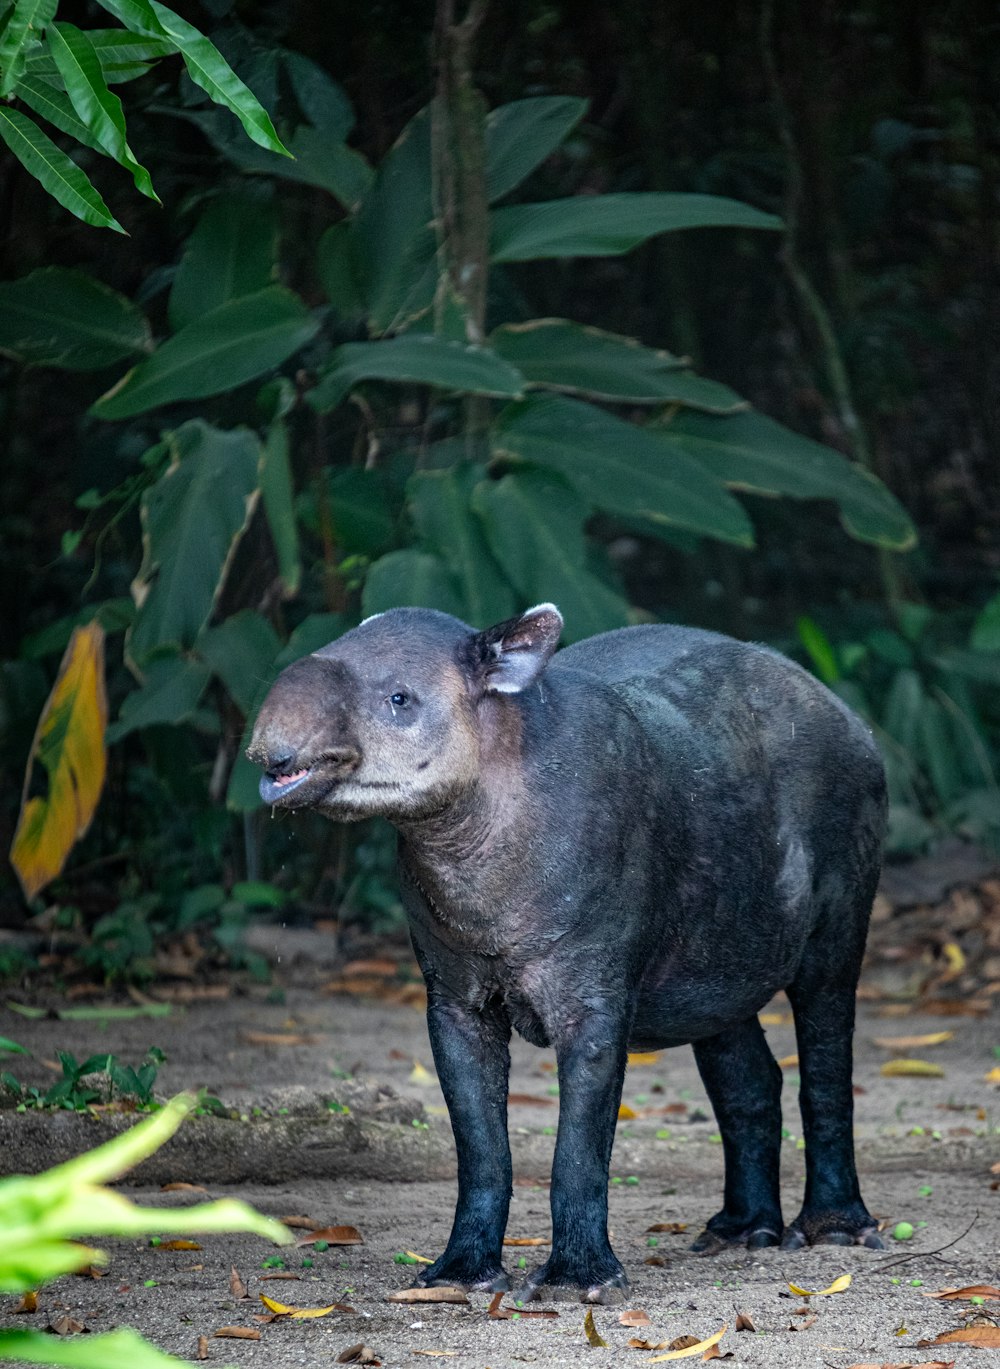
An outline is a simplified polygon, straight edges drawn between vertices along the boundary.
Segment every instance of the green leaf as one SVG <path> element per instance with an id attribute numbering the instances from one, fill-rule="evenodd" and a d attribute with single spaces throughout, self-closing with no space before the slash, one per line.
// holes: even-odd
<path id="1" fill-rule="evenodd" d="M 8 1330 L 0 1331 L 0 1358 L 5 1364 L 12 1361 L 61 1366 L 65 1369 L 178 1369 L 179 1362 L 174 1356 L 164 1353 L 130 1329 L 119 1329 L 105 1334 L 68 1339 L 37 1331 Z"/>
<path id="2" fill-rule="evenodd" d="M 923 703 L 924 693 L 920 677 L 914 669 L 903 668 L 895 673 L 886 699 L 882 724 L 886 733 L 908 754 L 916 750 L 918 725 Z"/>
<path id="3" fill-rule="evenodd" d="M 39 38 L 55 16 L 58 0 L 17 0 L 2 31 L 0 42 L 0 98 L 9 96 L 14 90 L 23 69 L 25 44 Z"/>
<path id="4" fill-rule="evenodd" d="M 18 83 L 17 96 L 37 114 L 77 141 L 104 156 L 109 155 L 78 115 L 65 91 L 45 80 L 26 75 Z"/>
<path id="5" fill-rule="evenodd" d="M 188 240 L 174 279 L 168 302 L 170 324 L 176 331 L 231 300 L 252 294 L 268 286 L 274 274 L 278 235 L 276 210 L 273 204 L 248 195 L 222 194 L 209 203 Z"/>
<path id="6" fill-rule="evenodd" d="M 143 194 L 159 203 L 148 172 L 135 158 L 126 140 L 124 115 L 119 98 L 109 90 L 104 79 L 98 55 L 85 33 L 71 24 L 63 22 L 52 25 L 47 35 L 50 49 L 74 109 L 104 150 L 117 162 L 130 171 L 137 189 Z"/>
<path id="7" fill-rule="evenodd" d="M 26 363 L 79 371 L 100 370 L 132 354 L 147 351 L 150 345 L 149 325 L 139 310 L 125 297 L 83 272 L 59 267 L 42 267 L 17 281 L 0 283 L 0 350 Z"/>
<path id="8" fill-rule="evenodd" d="M 144 65 L 170 54 L 176 50 L 171 42 L 165 38 L 141 37 L 133 32 L 116 28 L 86 29 L 87 36 L 104 69 L 122 66 Z M 27 71 L 48 72 L 55 69 L 50 55 L 43 52 L 29 57 L 26 64 Z"/>
<path id="9" fill-rule="evenodd" d="M 392 607 L 407 606 L 428 607 L 459 616 L 463 613 L 461 600 L 443 562 L 433 554 L 412 549 L 391 552 L 374 563 L 368 573 L 362 593 L 362 609 L 365 615 L 374 615 Z"/>
<path id="10" fill-rule="evenodd" d="M 930 776 L 937 799 L 941 804 L 946 804 L 956 798 L 964 788 L 963 778 L 956 752 L 955 739 L 949 723 L 949 718 L 941 704 L 925 695 L 922 702 L 917 731 L 920 753 Z"/>
<path id="11" fill-rule="evenodd" d="M 271 286 L 254 294 L 231 300 L 190 323 L 160 346 L 149 359 L 139 364 L 92 406 L 91 412 L 99 418 L 116 419 L 131 417 L 163 404 L 205 397 L 233 389 L 275 368 L 314 337 L 320 325 L 298 297 L 281 286 Z"/>
<path id="12" fill-rule="evenodd" d="M 279 415 L 271 422 L 265 442 L 259 476 L 263 505 L 278 561 L 279 572 L 286 597 L 293 597 L 298 591 L 301 580 L 301 563 L 290 460 L 288 432 L 283 416 Z"/>
<path id="13" fill-rule="evenodd" d="M 326 479 L 325 496 L 332 525 L 331 533 L 335 544 L 343 553 L 374 558 L 386 550 L 394 540 L 396 521 L 387 490 L 385 477 L 381 471 L 353 467 L 337 471 Z M 320 531 L 317 518 L 315 530 Z"/>
<path id="14" fill-rule="evenodd" d="M 317 269 L 322 286 L 331 305 L 338 315 L 347 319 L 362 318 L 366 312 L 366 306 L 356 273 L 353 252 L 354 239 L 349 222 L 343 221 L 328 228 L 321 237 L 317 251 Z"/>
<path id="15" fill-rule="evenodd" d="M 529 388 L 546 388 L 614 402 L 649 403 L 677 403 L 716 412 L 729 412 L 746 407 L 746 401 L 724 385 L 692 375 L 680 359 L 665 351 L 644 347 L 634 339 L 560 319 L 539 319 L 521 324 L 505 324 L 494 331 L 489 340 L 495 351 L 523 374 Z"/>
<path id="16" fill-rule="evenodd" d="M 808 616 L 801 616 L 796 623 L 796 629 L 800 640 L 808 655 L 814 671 L 821 681 L 831 688 L 839 682 L 841 674 L 833 647 L 829 639 L 815 620 Z"/>
<path id="17" fill-rule="evenodd" d="M 429 112 L 425 107 L 410 121 L 389 153 L 384 158 L 352 224 L 358 277 L 368 302 L 370 325 L 375 333 L 396 332 L 428 312 L 432 306 L 437 283 L 436 240 L 432 225 L 430 126 Z"/>
<path id="18" fill-rule="evenodd" d="M 91 226 L 106 227 L 124 234 L 125 230 L 112 215 L 98 192 L 78 166 L 20 111 L 0 105 L 0 137 L 25 168 L 64 208 Z"/>
<path id="19" fill-rule="evenodd" d="M 745 546 L 753 545 L 752 529 L 744 510 L 700 464 L 677 450 L 665 451 L 658 435 L 580 401 L 554 396 L 538 396 L 504 409 L 495 426 L 491 440 L 495 456 L 516 458 L 559 472 L 592 506 L 612 512 L 685 528 Z"/>
<path id="20" fill-rule="evenodd" d="M 894 550 L 905 550 L 913 546 L 917 536 L 908 515 L 893 495 L 877 478 L 831 449 L 798 434 L 757 412 L 749 412 L 716 419 L 693 413 L 681 413 L 661 430 L 672 449 L 685 451 L 729 487 L 767 495 L 830 499 L 838 502 L 842 524 L 855 538 Z"/>
<path id="21" fill-rule="evenodd" d="M 503 207 L 492 214 L 491 258 L 495 263 L 565 257 L 618 255 L 663 232 L 702 227 L 737 227 L 775 230 L 782 226 L 779 218 L 732 199 L 710 195 L 663 192 L 582 195 L 559 200 Z"/>
<path id="22" fill-rule="evenodd" d="M 300 52 L 285 48 L 281 54 L 284 67 L 288 74 L 297 103 L 303 115 L 328 141 L 342 143 L 355 127 L 355 114 L 346 92 L 323 68 Z"/>
<path id="23" fill-rule="evenodd" d="M 978 614 L 973 626 L 969 644 L 974 650 L 1000 652 L 1000 594 L 995 594 Z"/>
<path id="24" fill-rule="evenodd" d="M 470 498 L 482 472 L 468 464 L 448 470 L 421 472 L 412 477 L 407 486 L 407 493 L 415 525 L 423 542 L 446 562 L 461 590 L 469 623 L 485 627 L 512 616 L 516 606 L 511 590 L 489 549 L 481 523 L 470 508 Z"/>
<path id="25" fill-rule="evenodd" d="M 557 148 L 586 113 L 588 100 L 565 96 L 530 97 L 509 103 L 492 110 L 486 117 L 485 138 L 487 192 L 491 203 L 503 197 L 518 185 Z"/>
<path id="26" fill-rule="evenodd" d="M 150 661 L 143 669 L 144 683 L 126 696 L 122 703 L 118 720 L 107 728 L 108 744 L 115 744 L 137 729 L 161 724 L 174 725 L 185 721 L 192 716 L 211 677 L 210 667 L 200 661 L 180 656 L 168 656 Z"/>
<path id="27" fill-rule="evenodd" d="M 214 102 L 228 108 L 237 116 L 251 140 L 268 150 L 287 156 L 291 155 L 277 136 L 269 116 L 254 95 L 232 69 L 215 46 L 197 29 L 157 0 L 148 0 L 149 7 L 154 14 L 161 30 L 175 45 L 182 56 L 193 83 L 206 91 Z"/>
<path id="28" fill-rule="evenodd" d="M 333 407 L 361 380 L 376 379 L 404 383 L 425 384 L 448 390 L 505 397 L 518 397 L 524 388 L 521 373 L 489 349 L 446 340 L 430 334 L 414 333 L 373 342 L 347 343 L 335 349 L 319 382 L 309 395 L 309 402 L 322 413 Z"/>
<path id="29" fill-rule="evenodd" d="M 565 620 L 564 640 L 574 641 L 628 624 L 628 604 L 587 570 L 584 525 L 589 509 L 566 482 L 538 471 L 514 472 L 497 481 L 481 481 L 473 493 L 473 506 L 482 517 L 488 541 L 496 557 L 527 605 L 548 600 L 557 604 Z"/>
<path id="30" fill-rule="evenodd" d="M 250 714 L 257 700 L 261 681 L 267 674 L 282 645 L 273 627 L 262 615 L 251 609 L 245 609 L 228 618 L 220 625 L 203 632 L 196 643 L 197 652 L 222 681 L 235 704 L 246 717 Z"/>
<path id="31" fill-rule="evenodd" d="M 141 508 L 144 537 L 144 558 L 132 591 L 140 610 L 126 640 L 126 657 L 141 667 L 156 647 L 169 644 L 181 649 L 192 646 L 207 621 L 223 585 L 228 565 L 253 510 L 257 495 L 257 473 L 261 450 L 257 436 L 244 428 L 227 433 L 194 419 L 169 436 L 172 460 L 167 470 L 143 496 Z"/>

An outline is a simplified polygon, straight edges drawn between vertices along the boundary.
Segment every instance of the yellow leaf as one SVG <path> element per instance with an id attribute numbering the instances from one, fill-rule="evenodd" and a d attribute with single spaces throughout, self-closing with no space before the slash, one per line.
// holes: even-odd
<path id="1" fill-rule="evenodd" d="M 1000 1084 L 1000 1066 L 995 1066 L 985 1074 L 984 1081 L 988 1083 Z"/>
<path id="2" fill-rule="evenodd" d="M 26 897 L 30 900 L 61 871 L 73 845 L 90 825 L 104 782 L 106 767 L 104 736 L 107 719 L 107 704 L 104 680 L 104 631 L 97 622 L 75 629 L 61 663 L 59 673 L 38 722 L 29 757 L 22 797 L 22 807 L 10 854 Z M 35 761 L 39 759 L 49 775 L 47 796 L 28 797 Z"/>
<path id="3" fill-rule="evenodd" d="M 872 1038 L 875 1045 L 891 1050 L 907 1050 L 933 1046 L 941 1044 L 953 1038 L 955 1032 L 947 1030 L 919 1035 L 881 1038 Z"/>
<path id="4" fill-rule="evenodd" d="M 847 1273 L 837 1277 L 826 1289 L 813 1291 L 789 1283 L 788 1287 L 792 1292 L 801 1297 L 824 1296 L 845 1291 L 851 1285 L 852 1274 Z"/>
<path id="5" fill-rule="evenodd" d="M 408 1079 L 409 1083 L 425 1087 L 434 1085 L 437 1081 L 434 1075 L 419 1061 L 415 1059 L 413 1067 Z"/>
<path id="6" fill-rule="evenodd" d="M 659 1060 L 660 1056 L 660 1052 L 629 1052 L 627 1058 L 628 1066 L 644 1066 L 656 1064 Z"/>
<path id="7" fill-rule="evenodd" d="M 929 1077 L 944 1077 L 945 1071 L 941 1066 L 931 1062 L 917 1059 L 902 1058 L 885 1062 L 881 1067 L 880 1072 L 883 1077 L 900 1077 L 904 1076 Z"/>
<path id="8" fill-rule="evenodd" d="M 789 1024 L 793 1021 L 793 1014 L 790 1012 L 763 1012 L 758 1014 L 758 1019 L 761 1025 L 766 1026 L 773 1026 Z"/>
<path id="9" fill-rule="evenodd" d="M 595 1348 L 608 1348 L 608 1343 L 602 1338 L 595 1325 L 592 1308 L 588 1308 L 585 1315 L 584 1326 L 584 1331 L 587 1339 L 590 1345 Z"/>
<path id="10" fill-rule="evenodd" d="M 789 1069 L 796 1068 L 799 1063 L 799 1058 L 798 1054 L 791 1054 L 776 1061 L 781 1069 Z"/>
<path id="11" fill-rule="evenodd" d="M 943 944 L 942 951 L 948 963 L 950 975 L 958 975 L 966 968 L 966 958 L 960 946 L 955 941 L 950 941 Z"/>
<path id="12" fill-rule="evenodd" d="M 338 1303 L 318 1308 L 302 1308 L 282 1303 L 265 1295 L 260 1294 L 260 1299 L 269 1310 L 276 1315 L 287 1316 L 291 1319 L 300 1319 L 325 1317 L 338 1308 Z"/>
<path id="13" fill-rule="evenodd" d="M 619 1105 L 618 1116 L 619 1120 L 632 1120 L 637 1118 L 638 1114 L 629 1106 L 623 1103 Z"/>
<path id="14" fill-rule="evenodd" d="M 432 1258 L 422 1256 L 412 1251 L 408 1250 L 403 1252 L 412 1260 L 422 1264 L 431 1264 L 434 1262 Z"/>
<path id="15" fill-rule="evenodd" d="M 661 1355 L 657 1355 L 646 1361 L 647 1363 L 660 1362 L 698 1355 L 702 1355 L 720 1342 L 729 1327 L 727 1323 L 714 1335 L 702 1341 L 684 1348 L 667 1352 Z"/>

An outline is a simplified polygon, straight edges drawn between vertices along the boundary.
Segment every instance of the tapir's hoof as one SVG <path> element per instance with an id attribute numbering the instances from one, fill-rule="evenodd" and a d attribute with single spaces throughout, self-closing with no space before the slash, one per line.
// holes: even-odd
<path id="1" fill-rule="evenodd" d="M 415 1279 L 413 1287 L 433 1287 L 450 1286 L 459 1287 L 467 1291 L 492 1292 L 509 1291 L 512 1286 L 511 1279 L 505 1270 L 476 1272 L 460 1267 L 445 1266 L 440 1271 L 431 1266 Z"/>
<path id="2" fill-rule="evenodd" d="M 846 1224 L 802 1223 L 798 1220 L 787 1228 L 781 1242 L 781 1250 L 790 1251 L 798 1250 L 810 1245 L 831 1245 L 845 1247 L 859 1245 L 869 1249 L 880 1250 L 885 1248 L 877 1230 L 869 1220 L 853 1230 Z"/>
<path id="3" fill-rule="evenodd" d="M 547 1301 L 577 1301 L 585 1303 L 605 1305 L 621 1301 L 628 1286 L 628 1279 L 620 1265 L 602 1276 L 588 1277 L 585 1270 L 572 1270 L 560 1263 L 555 1265 L 551 1260 L 528 1275 L 522 1288 L 516 1291 L 522 1301 L 539 1300 L 543 1295 Z"/>
<path id="4" fill-rule="evenodd" d="M 691 1252 L 711 1256 L 717 1255 L 725 1249 L 741 1247 L 752 1250 L 763 1249 L 776 1246 L 781 1242 L 781 1235 L 768 1227 L 756 1226 L 749 1229 L 729 1234 L 706 1228 L 690 1247 Z"/>

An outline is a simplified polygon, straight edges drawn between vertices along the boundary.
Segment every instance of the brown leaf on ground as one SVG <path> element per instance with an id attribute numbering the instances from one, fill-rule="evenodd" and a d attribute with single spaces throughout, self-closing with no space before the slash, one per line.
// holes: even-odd
<path id="1" fill-rule="evenodd" d="M 681 1335 L 668 1342 L 666 1348 L 671 1351 L 675 1351 L 693 1348 L 701 1343 L 698 1337 L 691 1335 Z"/>
<path id="2" fill-rule="evenodd" d="M 469 1305 L 469 1300 L 464 1290 L 451 1286 L 439 1287 L 413 1287 L 393 1291 L 387 1294 L 385 1300 L 394 1303 L 407 1303 L 436 1302 Z"/>
<path id="3" fill-rule="evenodd" d="M 633 1327 L 651 1325 L 651 1320 L 645 1310 L 641 1309 L 627 1309 L 620 1314 L 619 1319 L 619 1324 Z"/>
<path id="4" fill-rule="evenodd" d="M 205 1187 L 201 1185 L 180 1181 L 176 1181 L 161 1185 L 161 1192 L 188 1192 L 206 1194 L 209 1190 Z"/>
<path id="5" fill-rule="evenodd" d="M 224 1001 L 230 997 L 232 987 L 228 984 L 194 985 L 185 983 L 177 985 L 157 985 L 151 996 L 153 1001 L 183 1004 L 204 1001 Z"/>
<path id="6" fill-rule="evenodd" d="M 1000 1299 L 1000 1288 L 989 1285 L 973 1285 L 959 1288 L 946 1288 L 936 1292 L 926 1292 L 922 1295 L 933 1299 L 956 1300 L 978 1297 L 987 1300 Z"/>
<path id="7" fill-rule="evenodd" d="M 357 976 L 338 976 L 318 987 L 320 993 L 378 997 L 385 995 L 386 985 L 383 976 L 359 975 Z"/>
<path id="8" fill-rule="evenodd" d="M 954 1038 L 955 1032 L 948 1030 L 939 1032 L 895 1037 L 885 1037 L 873 1038 L 873 1045 L 892 1050 L 903 1050 L 916 1049 L 938 1045 Z"/>
<path id="9" fill-rule="evenodd" d="M 209 1357 L 208 1338 L 203 1335 L 199 1335 L 197 1339 L 196 1358 L 200 1361 L 206 1361 Z"/>
<path id="10" fill-rule="evenodd" d="M 492 1319 L 511 1319 L 515 1317 L 530 1318 L 554 1318 L 560 1314 L 554 1309 L 547 1309 L 516 1306 L 512 1308 L 501 1306 L 504 1292 L 500 1291 L 495 1293 L 487 1309 L 487 1315 Z"/>
<path id="11" fill-rule="evenodd" d="M 230 1338 L 260 1341 L 262 1332 L 254 1328 L 227 1325 L 219 1328 L 212 1334 L 216 1338 Z"/>
<path id="12" fill-rule="evenodd" d="M 688 1227 L 688 1223 L 676 1222 L 664 1222 L 654 1224 L 645 1229 L 646 1234 L 657 1233 L 681 1234 L 687 1231 Z"/>
<path id="13" fill-rule="evenodd" d="M 74 1275 L 81 1278 L 99 1279 L 105 1277 L 106 1271 L 93 1264 L 90 1264 L 73 1271 Z"/>
<path id="14" fill-rule="evenodd" d="M 346 1348 L 337 1356 L 336 1363 L 355 1364 L 374 1366 L 380 1366 L 381 1362 L 376 1353 L 372 1348 L 362 1343 L 357 1344 Z"/>
<path id="15" fill-rule="evenodd" d="M 661 1052 L 629 1052 L 627 1058 L 629 1067 L 656 1065 L 659 1061 Z"/>
<path id="16" fill-rule="evenodd" d="M 305 1308 L 293 1305 L 284 1304 L 263 1294 L 259 1294 L 260 1301 L 276 1316 L 292 1320 L 311 1319 L 326 1317 L 332 1312 L 337 1311 L 350 1314 L 354 1313 L 355 1309 L 345 1304 L 337 1303 L 316 1307 Z"/>
<path id="17" fill-rule="evenodd" d="M 665 1267 L 667 1263 L 666 1259 L 659 1255 L 653 1255 L 645 1258 L 644 1264 L 656 1267 Z"/>
<path id="18" fill-rule="evenodd" d="M 452 1350 L 422 1349 L 414 1349 L 410 1353 L 417 1355 L 433 1358 L 456 1357 L 459 1352 Z"/>
<path id="19" fill-rule="evenodd" d="M 184 1238 L 176 1238 L 174 1239 L 160 1241 L 155 1249 L 170 1251 L 199 1251 L 203 1249 L 203 1246 L 192 1240 Z"/>
<path id="20" fill-rule="evenodd" d="M 987 1016 L 991 1010 L 991 1004 L 988 998 L 971 998 L 969 999 L 930 999 L 919 1002 L 916 1006 L 920 1012 L 931 1015 L 948 1016 L 963 1016 L 978 1017 Z"/>
<path id="21" fill-rule="evenodd" d="M 756 1332 L 757 1328 L 750 1315 L 744 1312 L 740 1311 L 737 1315 L 734 1328 L 736 1332 L 744 1332 L 742 1331 Z"/>
<path id="22" fill-rule="evenodd" d="M 37 1312 L 38 1304 L 38 1296 L 37 1291 L 32 1290 L 24 1293 L 19 1303 L 12 1311 L 16 1314 L 33 1314 Z"/>
<path id="23" fill-rule="evenodd" d="M 322 1223 L 306 1216 L 299 1215 L 283 1216 L 277 1219 L 290 1228 L 316 1231 L 322 1228 Z"/>
<path id="24" fill-rule="evenodd" d="M 270 1032 L 254 1030 L 246 1030 L 241 1033 L 241 1038 L 244 1043 L 254 1045 L 291 1046 L 316 1045 L 320 1039 L 317 1035 L 297 1032 Z"/>
<path id="25" fill-rule="evenodd" d="M 346 978 L 362 976 L 393 977 L 398 973 L 399 967 L 395 961 L 386 957 L 372 957 L 374 958 L 352 960 L 343 966 L 341 970 L 341 975 Z"/>
<path id="26" fill-rule="evenodd" d="M 363 1244 L 364 1240 L 359 1231 L 351 1225 L 340 1225 L 334 1226 L 322 1227 L 298 1238 L 295 1242 L 295 1248 L 311 1244 L 317 1241 L 324 1241 L 330 1245 L 345 1246 Z"/>
<path id="27" fill-rule="evenodd" d="M 229 1279 L 229 1286 L 231 1294 L 238 1299 L 247 1299 L 249 1296 L 248 1288 L 234 1264 L 231 1268 Z"/>
<path id="28" fill-rule="evenodd" d="M 729 1351 L 725 1352 L 720 1352 L 717 1342 L 709 1345 L 701 1357 L 702 1361 L 706 1361 L 718 1359 L 726 1359 L 733 1358 L 733 1352 Z"/>
<path id="29" fill-rule="evenodd" d="M 595 1348 L 608 1348 L 608 1343 L 602 1338 L 595 1325 L 592 1308 L 588 1308 L 584 1320 L 584 1333 L 590 1345 Z"/>
<path id="30" fill-rule="evenodd" d="M 906 1362 L 857 1363 L 846 1367 L 848 1369 L 954 1369 L 955 1361 L 948 1361 L 934 1360 L 936 1361 Z"/>
<path id="31" fill-rule="evenodd" d="M 538 1096 L 525 1093 L 512 1093 L 508 1095 L 508 1103 L 513 1106 L 543 1106 L 548 1107 L 555 1106 L 555 1099 L 550 1097 Z"/>
<path id="32" fill-rule="evenodd" d="M 968 1344 L 983 1348 L 1000 1349 L 1000 1325 L 965 1327 L 942 1333 L 931 1339 L 923 1339 L 917 1342 L 919 1348 L 948 1343 L 957 1343 Z"/>
<path id="33" fill-rule="evenodd" d="M 633 1338 L 627 1342 L 628 1347 L 638 1350 L 647 1351 L 666 1349 L 668 1342 L 653 1343 L 643 1339 Z"/>
<path id="34" fill-rule="evenodd" d="M 75 1335 L 89 1331 L 88 1327 L 68 1315 L 64 1314 L 49 1323 L 47 1330 L 59 1336 Z"/>
<path id="35" fill-rule="evenodd" d="M 818 1317 L 814 1314 L 805 1318 L 798 1324 L 790 1322 L 788 1327 L 789 1331 L 805 1331 L 811 1328 L 817 1322 Z"/>
<path id="36" fill-rule="evenodd" d="M 298 1272 L 292 1271 L 276 1271 L 259 1275 L 261 1281 L 271 1280 L 284 1281 L 298 1281 L 302 1278 Z"/>
<path id="37" fill-rule="evenodd" d="M 504 1237 L 503 1242 L 503 1246 L 527 1247 L 547 1246 L 551 1244 L 551 1240 L 547 1238 L 537 1237 Z"/>

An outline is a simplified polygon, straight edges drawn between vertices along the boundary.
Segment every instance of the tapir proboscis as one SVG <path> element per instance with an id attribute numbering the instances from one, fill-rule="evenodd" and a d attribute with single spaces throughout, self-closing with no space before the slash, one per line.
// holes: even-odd
<path id="1" fill-rule="evenodd" d="M 698 1251 L 821 1243 L 882 1245 L 859 1192 L 852 1137 L 852 1042 L 856 986 L 879 868 L 885 809 L 884 771 L 870 732 L 830 691 L 797 665 L 766 648 L 679 626 L 638 626 L 595 636 L 554 654 L 564 625 L 556 607 L 545 603 L 482 632 L 432 609 L 394 609 L 378 615 L 282 672 L 262 706 L 248 755 L 264 769 L 261 796 L 276 808 L 312 808 L 339 822 L 383 815 L 399 829 L 399 875 L 413 943 L 428 989 L 428 1031 L 457 1146 L 458 1200 L 448 1245 L 418 1282 L 497 1290 L 510 1286 L 501 1255 L 513 1179 L 506 1118 L 511 1030 L 556 1053 L 561 1103 L 551 1182 L 552 1254 L 526 1281 L 527 1296 L 547 1285 L 572 1285 L 595 1301 L 627 1283 L 607 1233 L 608 1171 L 628 1052 L 691 1044 L 723 1138 L 725 1199 L 693 1246 Z M 789 1226 L 783 1224 L 779 1195 L 781 1073 L 766 1043 L 757 1013 L 779 989 L 788 993 L 797 1032 L 806 1169 L 804 1205 Z"/>

